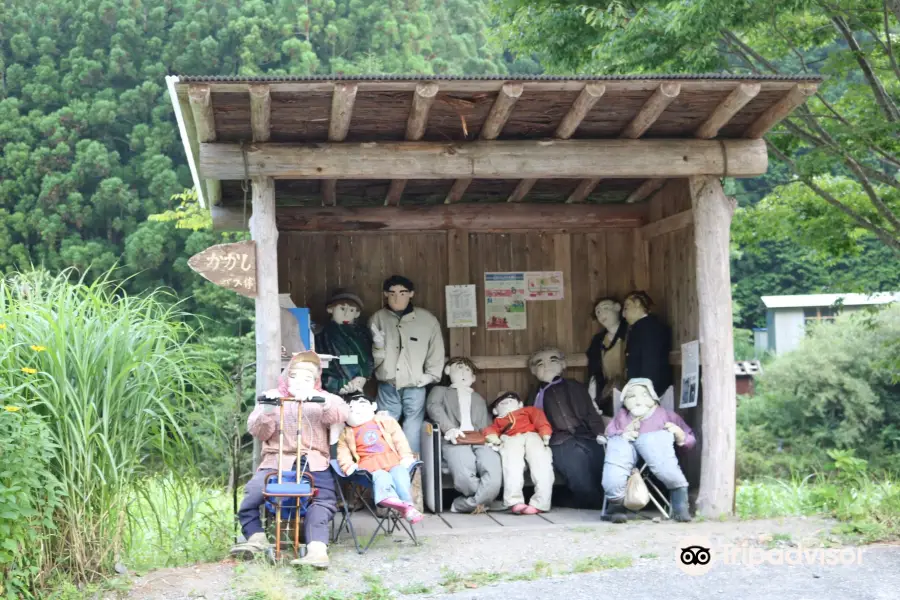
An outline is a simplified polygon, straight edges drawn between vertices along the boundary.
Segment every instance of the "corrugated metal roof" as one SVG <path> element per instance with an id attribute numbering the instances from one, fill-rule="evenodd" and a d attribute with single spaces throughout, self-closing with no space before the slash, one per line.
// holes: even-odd
<path id="1" fill-rule="evenodd" d="M 762 296 L 761 299 L 767 308 L 798 308 L 831 306 L 839 303 L 845 306 L 853 306 L 887 304 L 893 302 L 900 302 L 900 292 L 885 292 L 870 294 L 847 293 L 800 295 Z"/>
<path id="2" fill-rule="evenodd" d="M 521 82 L 536 81 L 626 81 L 655 80 L 716 80 L 818 82 L 823 81 L 823 77 L 816 75 L 746 75 L 716 73 L 712 74 L 653 74 L 631 75 L 544 75 L 526 76 L 504 75 L 479 75 L 475 76 L 455 75 L 396 75 L 390 74 L 374 75 L 343 75 L 339 74 L 325 75 L 232 76 L 178 75 L 179 81 L 184 83 L 217 82 L 259 82 L 264 83 L 318 81 L 517 81 Z"/>

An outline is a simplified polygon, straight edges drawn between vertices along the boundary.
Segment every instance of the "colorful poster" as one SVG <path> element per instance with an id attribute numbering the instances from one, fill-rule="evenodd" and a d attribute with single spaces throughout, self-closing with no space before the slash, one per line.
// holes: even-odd
<path id="1" fill-rule="evenodd" d="M 476 286 L 472 284 L 470 285 L 451 285 L 445 286 L 445 290 L 447 313 L 447 328 L 456 328 L 477 327 L 477 311 Z"/>
<path id="2" fill-rule="evenodd" d="M 692 341 L 682 345 L 682 366 L 681 389 L 679 408 L 685 408 L 696 407 L 698 403 L 699 387 L 699 358 L 700 348 L 699 341 Z"/>
<path id="3" fill-rule="evenodd" d="M 485 274 L 485 325 L 487 330 L 525 330 L 527 325 L 526 304 L 526 285 L 524 272 L 490 272 Z"/>
<path id="4" fill-rule="evenodd" d="M 531 301 L 554 300 L 559 300 L 563 299 L 564 291 L 564 283 L 563 272 L 555 271 L 557 272 L 526 272 L 525 275 L 527 291 L 527 300 Z"/>

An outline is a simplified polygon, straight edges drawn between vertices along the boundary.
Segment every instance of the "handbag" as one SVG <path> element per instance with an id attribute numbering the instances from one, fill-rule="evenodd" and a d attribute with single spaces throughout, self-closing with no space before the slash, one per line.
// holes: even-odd
<path id="1" fill-rule="evenodd" d="M 624 502 L 624 506 L 628 509 L 634 511 L 638 511 L 644 508 L 650 501 L 649 491 L 638 469 L 634 468 L 627 481 Z"/>
<path id="2" fill-rule="evenodd" d="M 463 436 L 456 439 L 456 444 L 473 445 L 482 445 L 486 443 L 485 437 L 480 431 L 471 431 L 467 432 L 464 432 Z"/>

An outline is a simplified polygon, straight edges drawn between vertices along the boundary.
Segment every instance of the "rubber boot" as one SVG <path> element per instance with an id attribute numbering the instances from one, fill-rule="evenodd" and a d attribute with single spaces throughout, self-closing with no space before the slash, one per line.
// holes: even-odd
<path id="1" fill-rule="evenodd" d="M 607 503 L 606 514 L 609 521 L 615 524 L 622 524 L 628 521 L 626 510 L 622 502 L 615 502 L 610 499 Z"/>
<path id="2" fill-rule="evenodd" d="M 689 509 L 688 492 L 688 487 L 682 487 L 671 490 L 671 497 L 673 512 L 673 516 L 676 521 L 683 522 L 689 522 L 692 520 Z"/>

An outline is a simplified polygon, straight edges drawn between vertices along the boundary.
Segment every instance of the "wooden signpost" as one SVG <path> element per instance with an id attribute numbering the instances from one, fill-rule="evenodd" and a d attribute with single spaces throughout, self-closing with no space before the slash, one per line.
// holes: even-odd
<path id="1" fill-rule="evenodd" d="M 188 262 L 190 268 L 212 283 L 247 297 L 257 298 L 257 282 L 256 243 L 252 240 L 243 242 L 224 244 L 213 246 L 191 257 Z"/>

